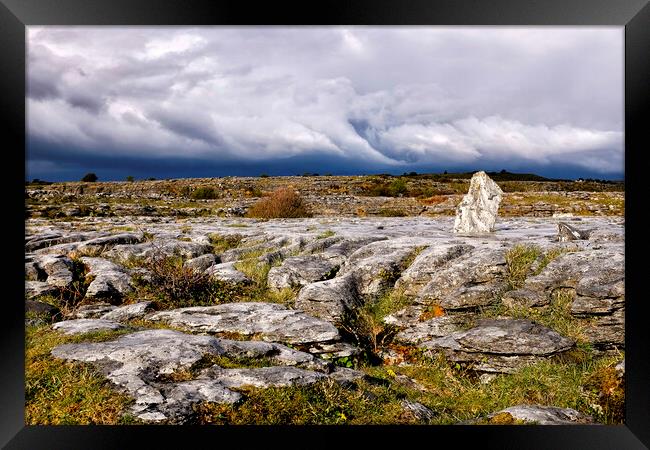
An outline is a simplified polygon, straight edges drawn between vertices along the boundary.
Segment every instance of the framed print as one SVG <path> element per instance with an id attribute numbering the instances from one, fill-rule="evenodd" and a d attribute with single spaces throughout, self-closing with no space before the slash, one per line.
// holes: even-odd
<path id="1" fill-rule="evenodd" d="M 404 437 L 501 448 L 646 448 L 650 445 L 647 337 L 641 282 L 642 258 L 643 114 L 648 108 L 649 7 L 645 1 L 493 2 L 323 2 L 308 8 L 298 3 L 181 2 L 1 1 L 3 122 L 12 168 L 5 172 L 7 198 L 15 200 L 5 226 L 12 254 L 5 278 L 11 292 L 5 304 L 2 443 L 7 448 L 112 448 L 130 445 L 132 436 L 162 446 L 186 445 L 188 438 L 292 442 L 340 445 L 354 439 L 402 445 Z M 18 253 L 23 252 L 24 271 L 19 275 Z"/>

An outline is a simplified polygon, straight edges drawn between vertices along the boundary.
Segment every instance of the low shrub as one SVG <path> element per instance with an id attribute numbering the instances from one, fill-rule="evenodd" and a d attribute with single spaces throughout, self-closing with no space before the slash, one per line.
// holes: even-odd
<path id="1" fill-rule="evenodd" d="M 98 179 L 97 175 L 94 173 L 88 173 L 80 180 L 83 182 L 96 182 Z"/>
<path id="2" fill-rule="evenodd" d="M 199 187 L 193 191 L 190 195 L 191 198 L 196 200 L 201 199 L 215 199 L 219 197 L 218 192 L 214 188 L 210 187 Z"/>
<path id="3" fill-rule="evenodd" d="M 291 218 L 312 217 L 308 209 L 306 204 L 300 194 L 290 188 L 283 187 L 275 190 L 270 196 L 262 198 L 249 209 L 247 216 L 254 218 L 264 218 L 268 219 L 275 218 Z"/>
<path id="4" fill-rule="evenodd" d="M 156 255 L 145 262 L 144 267 L 148 270 L 150 277 L 147 281 L 140 281 L 141 287 L 148 293 L 153 295 L 153 300 L 161 306 L 170 307 L 201 306 L 236 301 L 243 294 L 240 288 L 236 285 L 215 279 L 207 273 L 198 272 L 191 268 L 183 266 L 182 258 L 160 255 Z"/>

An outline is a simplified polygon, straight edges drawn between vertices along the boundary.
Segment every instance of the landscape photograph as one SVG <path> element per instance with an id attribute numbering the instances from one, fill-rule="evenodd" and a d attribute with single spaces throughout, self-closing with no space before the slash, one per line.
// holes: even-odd
<path id="1" fill-rule="evenodd" d="M 624 27 L 263 26 L 28 26 L 26 36 L 25 266 L 25 424 L 36 425 L 621 425 L 625 414 L 625 318 Z"/>

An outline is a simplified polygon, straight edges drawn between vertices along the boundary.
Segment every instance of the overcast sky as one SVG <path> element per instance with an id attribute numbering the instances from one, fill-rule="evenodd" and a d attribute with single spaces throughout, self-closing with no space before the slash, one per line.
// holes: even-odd
<path id="1" fill-rule="evenodd" d="M 564 177 L 623 178 L 623 28 L 507 27 L 28 27 L 27 152 L 27 179 L 76 180 L 91 170 L 104 180 L 128 176 L 166 178 L 200 176 L 319 173 L 351 173 L 499 169 Z"/>

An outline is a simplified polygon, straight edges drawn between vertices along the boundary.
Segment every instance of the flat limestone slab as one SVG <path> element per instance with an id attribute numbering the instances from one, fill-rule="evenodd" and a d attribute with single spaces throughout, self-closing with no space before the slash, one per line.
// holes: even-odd
<path id="1" fill-rule="evenodd" d="M 489 319 L 481 320 L 476 327 L 466 331 L 458 331 L 447 336 L 423 342 L 418 347 L 430 350 L 443 352 L 448 359 L 455 362 L 472 364 L 474 370 L 485 372 L 497 372 L 512 373 L 524 366 L 538 362 L 549 356 L 563 352 L 573 347 L 574 341 L 550 329 L 530 320 L 506 318 L 502 319 Z"/>
<path id="2" fill-rule="evenodd" d="M 593 418 L 570 408 L 562 408 L 550 406 L 536 405 L 516 405 L 492 414 L 487 417 L 492 418 L 497 415 L 504 414 L 509 414 L 513 419 L 540 425 L 565 425 L 586 424 L 593 423 Z"/>
<path id="3" fill-rule="evenodd" d="M 121 324 L 114 321 L 102 319 L 76 319 L 72 320 L 69 320 L 53 323 L 53 329 L 60 331 L 67 335 L 86 333 L 93 331 L 118 330 L 125 327 Z"/>
<path id="4" fill-rule="evenodd" d="M 158 312 L 146 318 L 152 321 L 165 321 L 173 326 L 193 331 L 209 332 L 213 333 L 228 332 L 250 335 L 259 334 L 263 340 L 302 344 L 320 342 L 339 341 L 340 337 L 338 330 L 330 323 L 308 315 L 301 311 L 288 309 L 284 306 L 278 304 L 257 302 L 241 302 L 205 307 L 192 307 Z"/>

